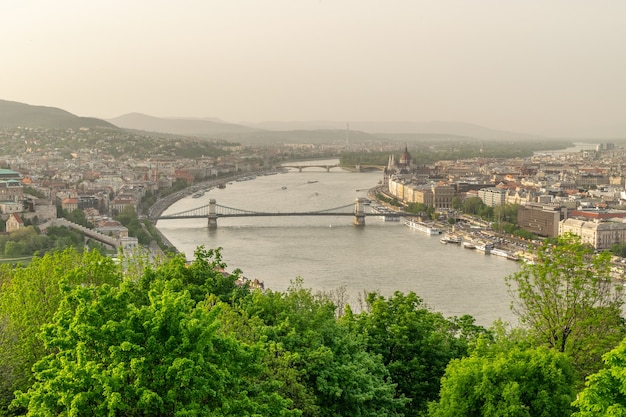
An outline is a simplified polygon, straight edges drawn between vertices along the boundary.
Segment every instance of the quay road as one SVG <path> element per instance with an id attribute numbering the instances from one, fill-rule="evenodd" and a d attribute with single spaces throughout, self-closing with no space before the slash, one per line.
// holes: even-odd
<path id="1" fill-rule="evenodd" d="M 150 207 L 148 218 L 154 221 L 170 206 L 177 201 L 187 196 L 202 190 L 208 187 L 215 187 L 218 185 L 234 181 L 239 178 L 252 175 L 261 175 L 265 171 L 258 171 L 254 172 L 242 172 L 231 176 L 208 180 L 198 183 L 184 189 L 171 194 L 156 201 L 156 203 Z"/>
<path id="2" fill-rule="evenodd" d="M 535 241 L 531 242 L 512 235 L 497 232 L 489 228 L 489 223 L 473 217 L 464 214 L 459 217 L 464 223 L 458 223 L 454 228 L 446 221 L 436 221 L 435 225 L 440 229 L 460 235 L 467 241 L 479 240 L 488 241 L 494 244 L 494 247 L 500 248 L 512 253 L 526 257 L 530 256 L 530 252 L 536 249 L 539 241 Z M 393 199 L 393 197 L 387 193 L 384 187 L 379 185 L 373 188 L 368 191 L 368 198 L 383 206 L 395 211 L 401 211 L 399 207 L 394 206 L 377 199 L 376 195 L 381 194 Z M 470 225 L 479 226 L 479 229 L 472 229 Z"/>
<path id="3" fill-rule="evenodd" d="M 150 208 L 148 214 L 148 218 L 156 227 L 156 220 L 166 209 L 179 200 L 187 196 L 209 187 L 216 187 L 220 184 L 231 182 L 243 177 L 253 175 L 261 175 L 267 172 L 271 172 L 274 170 L 269 170 L 267 171 L 259 171 L 241 172 L 230 176 L 213 179 L 200 182 L 184 189 L 171 194 L 156 201 Z M 178 248 L 175 247 L 159 229 L 155 227 L 163 242 L 174 251 L 178 252 Z"/>

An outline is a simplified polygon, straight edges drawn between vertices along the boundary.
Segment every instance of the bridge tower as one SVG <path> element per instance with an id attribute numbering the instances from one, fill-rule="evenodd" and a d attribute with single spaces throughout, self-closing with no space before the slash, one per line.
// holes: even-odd
<path id="1" fill-rule="evenodd" d="M 209 202 L 208 223 L 208 227 L 210 230 L 217 229 L 217 219 L 216 204 L 216 200 L 214 199 L 210 199 Z"/>
<path id="2" fill-rule="evenodd" d="M 361 227 L 365 226 L 365 215 L 364 208 L 365 204 L 364 203 L 365 199 L 360 197 L 356 199 L 355 203 L 354 216 L 354 220 L 353 224 L 356 226 Z"/>

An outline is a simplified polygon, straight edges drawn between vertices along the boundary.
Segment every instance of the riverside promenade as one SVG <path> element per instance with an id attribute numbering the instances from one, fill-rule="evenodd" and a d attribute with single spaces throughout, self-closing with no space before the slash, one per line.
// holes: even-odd
<path id="1" fill-rule="evenodd" d="M 154 222 L 166 209 L 179 200 L 209 187 L 217 187 L 218 185 L 234 181 L 239 178 L 251 175 L 262 175 L 263 171 L 257 172 L 243 172 L 230 176 L 207 180 L 194 184 L 184 189 L 171 194 L 158 200 L 150 207 L 148 216 L 150 220 Z"/>
<path id="2" fill-rule="evenodd" d="M 216 187 L 220 184 L 223 184 L 237 180 L 239 178 L 251 175 L 261 175 L 266 171 L 259 171 L 255 172 L 242 172 L 234 175 L 203 181 L 192 185 L 181 190 L 159 199 L 151 206 L 148 212 L 148 218 L 154 226 L 156 226 L 156 220 L 170 206 L 179 200 L 207 188 Z M 161 238 L 163 242 L 175 252 L 179 252 L 177 248 L 155 227 Z"/>

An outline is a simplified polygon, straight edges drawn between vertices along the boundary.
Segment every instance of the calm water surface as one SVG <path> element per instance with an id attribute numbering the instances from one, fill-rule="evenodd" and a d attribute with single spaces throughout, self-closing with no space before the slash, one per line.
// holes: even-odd
<path id="1" fill-rule="evenodd" d="M 489 326 L 497 318 L 514 323 L 515 318 L 510 311 L 510 298 L 503 278 L 517 271 L 519 267 L 516 263 L 499 257 L 490 256 L 455 245 L 442 245 L 437 238 L 409 229 L 400 222 L 384 222 L 376 217 L 367 217 L 365 228 L 353 227 L 351 217 L 274 217 L 218 219 L 218 230 L 208 231 L 205 220 L 160 220 L 156 226 L 190 260 L 197 245 L 204 245 L 208 248 L 222 247 L 222 255 L 230 270 L 240 268 L 245 276 L 264 281 L 266 288 L 283 291 L 295 277 L 302 277 L 305 286 L 314 290 L 329 290 L 346 287 L 352 304 L 356 306 L 359 295 L 366 291 L 377 291 L 384 295 L 390 295 L 397 291 L 417 293 L 431 308 L 448 316 L 470 314 L 482 325 Z M 315 211 L 354 203 L 356 197 L 364 197 L 367 189 L 375 186 L 382 177 L 380 172 L 352 173 L 336 169 L 329 171 L 307 167 L 302 173 L 293 170 L 286 174 L 260 176 L 253 180 L 229 183 L 225 189 L 213 189 L 200 198 L 184 198 L 170 207 L 164 214 L 174 213 L 208 204 L 211 197 L 220 205 L 242 209 L 273 212 Z"/>

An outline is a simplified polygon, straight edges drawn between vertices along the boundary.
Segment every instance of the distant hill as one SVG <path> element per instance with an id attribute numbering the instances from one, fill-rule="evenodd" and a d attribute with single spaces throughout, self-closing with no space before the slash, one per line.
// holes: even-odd
<path id="1" fill-rule="evenodd" d="M 538 140 L 540 136 L 496 130 L 469 123 L 457 122 L 442 122 L 435 121 L 431 122 L 349 122 L 350 131 L 355 130 L 377 134 L 406 134 L 410 133 L 421 134 L 433 134 L 448 135 L 481 139 L 495 140 L 499 139 L 506 140 L 520 140 L 527 139 Z M 244 123 L 248 126 L 269 130 L 276 130 L 280 131 L 289 130 L 334 129 L 346 129 L 346 122 L 326 121 L 298 121 L 294 122 L 272 121 L 259 123 Z"/>
<path id="2" fill-rule="evenodd" d="M 155 132 L 169 133 L 173 134 L 204 137 L 225 134 L 246 133 L 260 130 L 259 129 L 241 125 L 233 124 L 221 121 L 218 119 L 170 118 L 160 118 L 138 113 L 130 113 L 112 119 L 108 119 L 108 121 L 119 127 L 123 128 Z"/>
<path id="3" fill-rule="evenodd" d="M 346 130 L 330 129 L 311 129 L 309 130 L 290 130 L 280 131 L 276 130 L 270 131 L 259 131 L 236 135 L 224 136 L 224 138 L 240 143 L 252 145 L 273 144 L 303 144 L 307 143 L 314 144 L 346 144 Z M 353 144 L 385 140 L 382 138 L 368 133 L 357 131 L 350 131 L 349 136 L 349 143 Z"/>
<path id="4" fill-rule="evenodd" d="M 94 128 L 98 127 L 117 128 L 112 124 L 98 118 L 80 117 L 61 109 L 53 107 L 39 106 L 31 105 L 12 101 L 0 100 L 0 127 L 7 128 L 26 127 L 56 129 L 65 129 Z"/>

